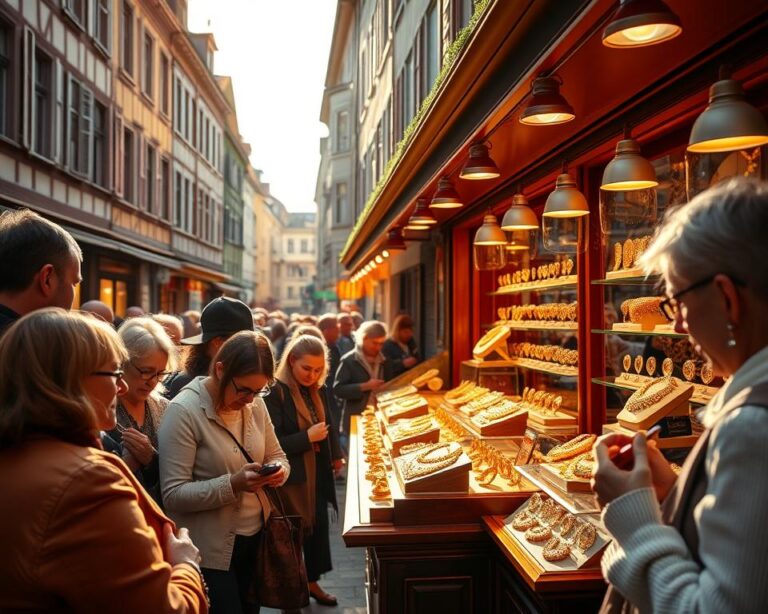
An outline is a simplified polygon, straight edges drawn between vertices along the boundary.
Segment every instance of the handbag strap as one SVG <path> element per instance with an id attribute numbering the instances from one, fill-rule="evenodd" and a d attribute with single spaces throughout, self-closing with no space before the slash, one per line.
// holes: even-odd
<path id="1" fill-rule="evenodd" d="M 223 430 L 235 443 L 248 463 L 255 463 L 251 457 L 234 435 L 231 431 L 219 423 L 214 421 L 214 424 Z M 205 412 L 204 408 L 201 409 Z"/>

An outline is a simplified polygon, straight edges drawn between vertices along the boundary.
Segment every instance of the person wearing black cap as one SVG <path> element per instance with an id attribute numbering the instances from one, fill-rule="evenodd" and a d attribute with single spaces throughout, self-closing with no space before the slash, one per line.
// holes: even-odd
<path id="1" fill-rule="evenodd" d="M 168 399 L 173 399 L 181 389 L 198 376 L 208 375 L 211 360 L 228 338 L 240 331 L 254 331 L 254 325 L 252 313 L 246 304 L 236 299 L 223 296 L 213 300 L 204 307 L 200 319 L 201 333 L 181 340 L 182 344 L 191 346 L 184 365 L 184 370 L 171 375 L 164 381 L 165 395 Z"/>

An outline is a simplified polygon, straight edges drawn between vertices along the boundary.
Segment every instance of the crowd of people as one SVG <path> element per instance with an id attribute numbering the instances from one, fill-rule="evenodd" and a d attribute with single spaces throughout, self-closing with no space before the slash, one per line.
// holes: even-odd
<path id="1" fill-rule="evenodd" d="M 414 322 L 407 316 L 398 317 L 389 338 L 384 323 L 367 321 L 357 312 L 308 316 L 251 308 L 235 298 L 216 297 L 199 312 L 154 315 L 132 306 L 120 318 L 102 301 L 88 300 L 72 311 L 83 253 L 67 231 L 31 211 L 23 210 L 0 214 L 0 489 L 0 542 L 6 546 L 0 565 L 0 610 L 201 612 L 230 613 L 259 611 L 256 557 L 277 495 L 288 514 L 300 516 L 309 595 L 322 605 L 337 605 L 337 598 L 320 587 L 321 576 L 332 569 L 329 529 L 331 507 L 337 515 L 335 480 L 343 478 L 350 417 L 361 412 L 374 391 L 421 360 L 413 338 Z"/>

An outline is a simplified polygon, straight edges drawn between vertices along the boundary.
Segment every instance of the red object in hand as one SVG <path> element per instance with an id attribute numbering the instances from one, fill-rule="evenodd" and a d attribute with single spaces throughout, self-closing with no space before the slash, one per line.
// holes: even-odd
<path id="1" fill-rule="evenodd" d="M 628 471 L 632 470 L 634 466 L 634 456 L 631 441 L 620 448 L 616 455 L 612 457 L 613 463 L 620 469 Z M 646 440 L 648 441 L 657 437 L 661 430 L 661 426 L 655 425 L 646 432 Z"/>

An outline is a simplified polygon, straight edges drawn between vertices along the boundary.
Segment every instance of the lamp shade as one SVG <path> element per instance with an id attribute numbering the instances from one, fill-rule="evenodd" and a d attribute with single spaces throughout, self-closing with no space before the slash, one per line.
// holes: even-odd
<path id="1" fill-rule="evenodd" d="M 616 48 L 629 48 L 647 46 L 657 44 L 674 38 L 682 32 L 681 22 L 675 13 L 661 0 L 621 0 L 619 6 L 603 34 L 602 39 L 605 46 Z"/>
<path id="2" fill-rule="evenodd" d="M 537 77 L 533 82 L 531 99 L 520 117 L 520 122 L 527 125 L 554 125 L 569 122 L 575 118 L 574 110 L 560 93 L 560 80 L 556 76 Z"/>
<path id="3" fill-rule="evenodd" d="M 460 178 L 471 180 L 479 180 L 496 178 L 500 176 L 500 171 L 488 153 L 488 146 L 483 143 L 478 143 L 470 146 L 469 158 L 460 173 Z"/>
<path id="4" fill-rule="evenodd" d="M 658 183 L 653 165 L 645 158 L 641 156 L 639 144 L 631 137 L 618 142 L 616 146 L 616 155 L 606 167 L 603 174 L 601 189 L 605 190 L 622 191 L 645 189 L 656 187 Z"/>
<path id="5" fill-rule="evenodd" d="M 484 218 L 483 224 L 476 232 L 473 243 L 475 245 L 486 246 L 505 245 L 507 241 L 505 233 L 499 226 L 496 218 L 493 214 L 489 213 Z"/>
<path id="6" fill-rule="evenodd" d="M 562 173 L 557 177 L 555 190 L 548 196 L 543 214 L 544 217 L 559 217 L 564 218 L 586 216 L 589 212 L 588 204 L 583 194 L 577 189 L 575 179 L 568 173 Z"/>
<path id="7" fill-rule="evenodd" d="M 424 226 L 428 227 L 437 224 L 437 220 L 436 219 L 430 210 L 428 202 L 426 198 L 419 198 L 414 211 L 409 220 L 408 226 L 411 227 L 414 225 L 419 226 Z"/>
<path id="8" fill-rule="evenodd" d="M 393 226 L 388 232 L 387 239 L 384 246 L 386 251 L 390 251 L 405 250 L 407 247 L 403 238 L 402 231 L 402 227 L 398 226 Z"/>
<path id="9" fill-rule="evenodd" d="M 729 79 L 723 79 L 713 84 L 710 89 L 708 106 L 695 121 L 689 140 L 688 151 L 696 153 L 707 153 L 732 151 L 760 146 L 768 143 L 768 124 L 760 111 L 746 101 L 744 92 L 739 82 Z"/>
<path id="10" fill-rule="evenodd" d="M 463 203 L 451 180 L 447 178 L 441 178 L 438 183 L 438 187 L 429 206 L 435 208 L 450 209 L 463 207 Z"/>
<path id="11" fill-rule="evenodd" d="M 501 227 L 502 231 L 527 230 L 534 230 L 539 228 L 539 222 L 537 216 L 528 205 L 528 201 L 523 194 L 518 193 L 513 196 L 512 206 L 506 212 L 502 220 Z"/>

